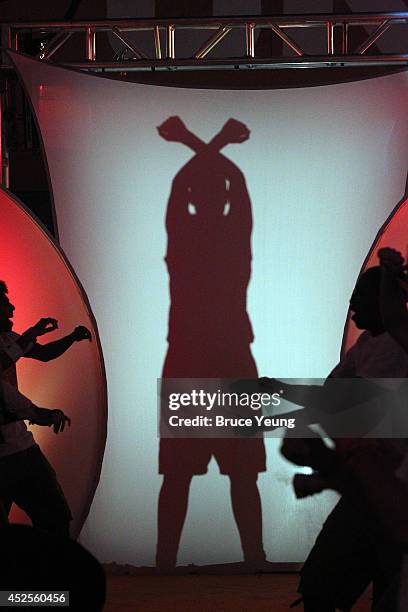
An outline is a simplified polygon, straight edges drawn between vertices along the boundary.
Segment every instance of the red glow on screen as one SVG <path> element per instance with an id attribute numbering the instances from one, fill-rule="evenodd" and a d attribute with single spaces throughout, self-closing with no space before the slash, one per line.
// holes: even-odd
<path id="1" fill-rule="evenodd" d="M 371 267 L 379 265 L 377 254 L 379 250 L 384 247 L 391 247 L 399 251 L 406 259 L 408 256 L 408 198 L 403 200 L 391 217 L 386 223 L 375 240 L 363 267 L 362 272 Z M 350 319 L 347 321 L 342 349 L 346 350 L 354 344 L 361 332 Z"/>
<path id="2" fill-rule="evenodd" d="M 8 192 L 0 189 L 0 209 L 1 213 L 0 236 L 0 278 L 7 283 L 10 299 L 15 306 L 14 331 L 21 332 L 42 317 L 48 316 L 58 319 L 59 329 L 48 336 L 44 342 L 54 340 L 70 332 L 78 325 L 84 325 L 91 330 L 93 341 L 76 343 L 61 357 L 48 363 L 43 363 L 30 359 L 20 359 L 18 366 L 19 389 L 38 405 L 48 408 L 59 408 L 72 418 L 72 427 L 57 436 L 48 428 L 33 427 L 34 436 L 55 469 L 68 500 L 74 517 L 72 533 L 77 535 L 87 514 L 99 476 L 106 436 L 106 397 L 104 372 L 95 325 L 84 294 L 64 257 L 46 232 Z M 21 522 L 26 520 L 18 510 L 14 509 L 11 520 Z"/>

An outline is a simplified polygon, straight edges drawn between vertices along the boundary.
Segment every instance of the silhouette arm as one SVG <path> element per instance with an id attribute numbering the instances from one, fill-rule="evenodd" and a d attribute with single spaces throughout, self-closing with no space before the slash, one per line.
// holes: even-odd
<path id="1" fill-rule="evenodd" d="M 206 143 L 196 136 L 190 131 L 186 129 L 183 140 L 181 142 L 197 154 L 205 150 L 208 146 Z"/>
<path id="2" fill-rule="evenodd" d="M 26 353 L 25 356 L 34 359 L 44 362 L 47 362 L 57 358 L 62 355 L 71 347 L 73 343 L 81 341 L 86 339 L 91 340 L 91 333 L 83 326 L 79 326 L 74 329 L 72 333 L 67 335 L 60 339 L 43 345 L 44 344 L 35 343 L 31 350 Z"/>
<path id="3" fill-rule="evenodd" d="M 56 410 L 41 408 L 32 403 L 26 396 L 19 392 L 17 388 L 2 380 L 1 385 L 2 397 L 6 410 L 3 423 L 4 424 L 21 420 L 29 420 L 31 423 L 44 426 L 53 426 L 55 434 L 64 430 L 66 424 L 71 425 L 70 419 L 60 410 Z"/>
<path id="4" fill-rule="evenodd" d="M 205 152 L 212 152 L 217 153 L 228 144 L 222 132 L 221 132 L 214 136 L 212 140 L 208 143 L 206 143 L 187 129 L 186 130 L 183 137 L 182 143 L 192 150 L 197 154 Z"/>
<path id="5" fill-rule="evenodd" d="M 271 393 L 279 393 L 286 401 L 303 407 L 313 420 L 319 415 L 327 415 L 340 413 L 355 406 L 389 394 L 391 390 L 373 383 L 370 379 L 356 378 L 351 379 L 343 378 L 334 378 L 328 377 L 323 386 L 315 385 L 297 385 L 285 383 L 276 379 L 260 378 L 260 385 Z M 310 422 L 319 422 L 315 420 Z"/>
<path id="6" fill-rule="evenodd" d="M 47 318 L 42 318 L 33 326 L 29 328 L 19 336 L 16 336 L 10 340 L 2 340 L 2 344 L 0 347 L 0 364 L 1 370 L 6 370 L 17 361 L 22 356 L 28 353 L 33 347 L 36 341 L 37 337 L 48 333 L 56 329 L 58 325 L 55 319 L 49 317 Z"/>
<path id="7" fill-rule="evenodd" d="M 228 144 L 233 143 L 241 143 L 248 139 L 250 133 L 247 127 L 242 123 L 234 119 L 229 119 L 222 128 L 219 133 L 215 135 L 211 141 L 207 144 L 189 130 L 178 116 L 172 116 L 157 128 L 160 136 L 164 139 L 171 142 L 178 142 L 185 145 L 197 154 L 202 153 L 207 151 L 215 153 L 219 151 Z"/>
<path id="8" fill-rule="evenodd" d="M 250 237 L 252 230 L 252 212 L 251 203 L 244 175 L 235 165 L 229 162 L 226 171 L 226 177 L 229 177 L 230 183 L 230 191 L 229 198 L 231 207 L 229 214 L 231 217 L 236 219 L 237 227 L 239 227 L 242 234 Z M 223 155 L 219 154 L 221 158 L 225 159 Z"/>
<path id="9" fill-rule="evenodd" d="M 184 144 L 196 153 L 202 151 L 207 145 L 201 139 L 196 136 L 189 130 L 187 128 L 182 120 L 177 116 L 172 116 L 160 125 L 157 128 L 159 135 L 165 140 L 172 142 L 178 142 Z"/>
<path id="10" fill-rule="evenodd" d="M 32 407 L 32 413 L 30 417 L 28 417 L 30 424 L 34 424 L 42 426 L 52 426 L 55 434 L 63 431 L 66 424 L 71 425 L 71 420 L 61 410 L 57 409 L 47 409 L 38 407 L 33 404 Z"/>
<path id="11" fill-rule="evenodd" d="M 183 232 L 183 223 L 188 214 L 187 206 L 188 202 L 187 193 L 187 187 L 182 178 L 177 174 L 173 181 L 166 214 L 166 228 L 169 237 L 174 237 L 179 231 Z"/>

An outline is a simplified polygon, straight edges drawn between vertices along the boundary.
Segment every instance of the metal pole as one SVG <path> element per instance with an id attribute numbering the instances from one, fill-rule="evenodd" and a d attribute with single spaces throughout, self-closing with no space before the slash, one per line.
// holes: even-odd
<path id="1" fill-rule="evenodd" d="M 96 60 L 96 35 L 95 30 L 91 27 L 86 27 L 86 56 L 87 60 L 92 62 Z"/>
<path id="2" fill-rule="evenodd" d="M 363 54 L 390 28 L 391 24 L 390 19 L 382 23 L 369 37 L 356 51 L 356 54 Z"/>
<path id="3" fill-rule="evenodd" d="M 13 30 L 10 26 L 9 31 L 9 46 L 12 50 L 17 51 L 19 50 L 19 47 L 18 30 Z"/>
<path id="4" fill-rule="evenodd" d="M 334 55 L 334 22 L 328 20 L 327 25 L 327 51 L 328 55 Z"/>
<path id="5" fill-rule="evenodd" d="M 60 31 L 45 45 L 37 55 L 37 58 L 44 60 L 48 60 L 63 46 L 72 35 L 72 31 Z"/>
<path id="6" fill-rule="evenodd" d="M 133 41 L 130 41 L 126 36 L 120 29 L 116 28 L 112 28 L 112 31 L 123 44 L 134 53 L 136 59 L 147 59 L 147 57 L 136 45 Z"/>
<path id="7" fill-rule="evenodd" d="M 255 35 L 254 37 L 255 29 L 255 25 L 252 21 L 246 25 L 246 53 L 247 57 L 252 58 L 256 57 L 255 56 Z"/>
<path id="8" fill-rule="evenodd" d="M 205 58 L 208 53 L 209 53 L 228 35 L 232 28 L 228 27 L 222 27 L 205 42 L 195 54 L 193 58 L 202 60 L 201 59 Z"/>
<path id="9" fill-rule="evenodd" d="M 1 185 L 8 189 L 10 184 L 9 175 L 9 162 L 6 138 L 6 123 L 4 118 L 7 101 L 7 75 L 1 80 L 0 103 L 0 171 Z"/>
<path id="10" fill-rule="evenodd" d="M 166 51 L 168 60 L 169 59 L 175 59 L 175 27 L 173 24 L 169 24 L 166 29 L 167 33 L 167 46 Z"/>
<path id="11" fill-rule="evenodd" d="M 158 25 L 154 25 L 154 33 L 155 51 L 156 59 L 162 59 L 161 43 L 160 36 L 160 29 Z"/>
<path id="12" fill-rule="evenodd" d="M 291 38 L 278 26 L 272 23 L 271 22 L 270 27 L 274 33 L 294 51 L 297 56 L 303 56 L 304 54 L 303 50 L 299 46 L 298 44 L 294 42 L 292 38 Z"/>
<path id="13" fill-rule="evenodd" d="M 342 49 L 341 51 L 342 55 L 347 55 L 348 51 L 348 26 L 346 23 L 342 23 L 341 26 L 341 33 Z"/>

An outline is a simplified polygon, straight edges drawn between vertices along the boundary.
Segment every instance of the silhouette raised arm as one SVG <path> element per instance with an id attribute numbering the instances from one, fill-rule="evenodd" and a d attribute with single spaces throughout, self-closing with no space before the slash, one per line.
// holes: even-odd
<path id="1" fill-rule="evenodd" d="M 227 144 L 244 142 L 249 139 L 250 132 L 246 125 L 234 119 L 230 118 L 208 144 L 204 142 L 190 131 L 178 116 L 173 116 L 164 121 L 157 129 L 160 136 L 167 141 L 181 143 L 193 150 L 196 154 L 179 172 L 173 180 L 166 216 L 166 226 L 168 234 L 174 237 L 184 231 L 184 221 L 190 218 L 188 210 L 188 204 L 197 205 L 197 201 L 204 203 L 207 209 L 219 200 L 220 217 L 222 215 L 221 205 L 228 204 L 228 217 L 230 230 L 234 228 L 245 236 L 250 235 L 252 224 L 251 205 L 243 174 L 232 161 L 219 152 Z M 214 179 L 218 176 L 218 182 Z"/>
<path id="2" fill-rule="evenodd" d="M 207 150 L 218 152 L 228 144 L 241 143 L 245 141 L 249 138 L 250 132 L 246 125 L 232 118 L 227 121 L 221 129 L 208 144 L 204 142 L 190 131 L 178 116 L 173 116 L 168 119 L 157 128 L 159 135 L 166 140 L 172 142 L 178 142 L 184 144 L 198 154 Z"/>

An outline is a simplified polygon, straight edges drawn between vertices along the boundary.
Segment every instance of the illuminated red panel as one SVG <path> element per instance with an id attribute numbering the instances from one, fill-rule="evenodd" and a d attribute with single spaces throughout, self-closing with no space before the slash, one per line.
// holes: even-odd
<path id="1" fill-rule="evenodd" d="M 362 272 L 368 268 L 379 264 L 377 253 L 379 249 L 386 246 L 394 248 L 401 252 L 404 257 L 408 258 L 408 198 L 400 203 L 396 210 L 391 216 L 377 236 L 362 268 Z M 355 342 L 361 331 L 356 328 L 353 321 L 349 318 L 346 324 L 343 342 L 343 352 L 351 347 Z"/>
<path id="2" fill-rule="evenodd" d="M 72 418 L 72 427 L 57 436 L 49 428 L 33 427 L 34 436 L 56 470 L 61 484 L 68 499 L 73 515 L 72 534 L 77 536 L 88 512 L 99 477 L 105 444 L 107 411 L 106 402 L 106 386 L 102 358 L 95 324 L 84 294 L 65 258 L 44 229 L 31 216 L 18 201 L 7 192 L 0 188 L 0 277 L 7 283 L 10 299 L 16 307 L 14 318 L 14 330 L 19 333 L 45 315 L 58 319 L 59 329 L 43 339 L 44 343 L 70 333 L 79 323 L 91 329 L 93 340 L 76 343 L 60 358 L 52 362 L 44 363 L 29 359 L 20 359 L 18 366 L 19 388 L 38 405 L 49 408 L 59 408 Z M 12 512 L 12 520 L 21 522 L 29 520 L 15 507 Z"/>

